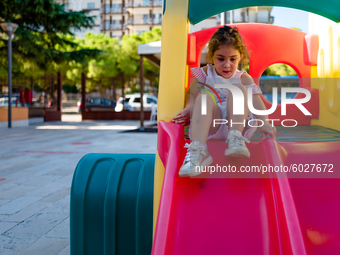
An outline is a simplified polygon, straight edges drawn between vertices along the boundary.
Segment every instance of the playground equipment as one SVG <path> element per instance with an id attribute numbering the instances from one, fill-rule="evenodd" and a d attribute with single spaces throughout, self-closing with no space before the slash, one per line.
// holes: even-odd
<path id="1" fill-rule="evenodd" d="M 302 254 L 340 254 L 339 192 L 340 144 L 340 44 L 339 24 L 340 18 L 338 11 L 340 3 L 334 0 L 321 5 L 315 1 L 263 0 L 218 1 L 168 0 L 164 4 L 160 84 L 158 107 L 158 141 L 155 161 L 142 155 L 90 155 L 82 159 L 76 169 L 71 192 L 71 254 L 150 254 L 151 250 L 151 228 L 150 217 L 153 217 L 154 237 L 152 247 L 152 254 Z M 289 105 L 285 119 L 296 119 L 300 125 L 294 128 L 278 128 L 277 141 L 270 138 L 261 141 L 255 136 L 249 147 L 251 159 L 226 159 L 223 154 L 225 147 L 224 141 L 209 141 L 208 146 L 215 164 L 237 166 L 281 166 L 320 164 L 326 168 L 327 174 L 318 171 L 299 173 L 270 173 L 260 176 L 251 172 L 241 178 L 216 174 L 204 178 L 179 178 L 178 170 L 185 156 L 183 126 L 169 122 L 183 107 L 185 90 L 190 79 L 189 68 L 198 66 L 202 49 L 217 27 L 189 34 L 188 22 L 196 23 L 222 11 L 253 5 L 281 6 L 296 8 L 312 12 L 310 19 L 312 33 L 308 34 L 296 30 L 261 24 L 238 24 L 239 31 L 251 52 L 249 72 L 257 84 L 263 71 L 273 63 L 283 63 L 291 65 L 299 76 L 300 86 L 311 91 L 312 99 L 304 105 L 313 115 L 305 116 L 293 105 Z M 153 197 L 148 191 L 142 200 L 136 199 L 142 178 L 149 184 L 154 182 Z M 120 210 L 121 215 L 133 213 L 129 219 L 135 219 L 127 226 L 130 232 L 123 232 L 125 222 L 113 212 Z M 282 120 L 279 107 L 269 118 Z M 128 172 L 122 177 L 118 177 L 126 171 L 134 174 L 130 185 Z M 144 224 L 145 232 L 138 223 L 149 221 L 150 225 Z M 134 209 L 144 204 L 146 211 Z M 153 198 L 153 216 L 149 204 Z M 144 234 L 149 243 L 144 243 L 141 238 Z M 268 109 L 272 104 L 263 98 Z M 150 245 L 141 251 L 140 244 Z M 131 166 L 131 162 L 140 162 L 138 166 Z"/>

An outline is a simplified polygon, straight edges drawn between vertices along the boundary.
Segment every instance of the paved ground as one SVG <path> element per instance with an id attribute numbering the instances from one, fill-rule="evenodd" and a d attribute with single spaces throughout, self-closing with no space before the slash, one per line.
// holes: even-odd
<path id="1" fill-rule="evenodd" d="M 46 123 L 27 127 L 21 127 L 9 129 L 0 127 L 0 254 L 50 255 L 57 254 L 62 255 L 69 254 L 69 245 L 70 241 L 69 230 L 69 205 L 71 180 L 77 163 L 86 153 L 155 153 L 156 147 L 157 133 L 123 133 L 122 131 L 139 127 L 139 121 L 90 121 L 82 122 L 79 114 L 63 114 L 63 122 Z"/>

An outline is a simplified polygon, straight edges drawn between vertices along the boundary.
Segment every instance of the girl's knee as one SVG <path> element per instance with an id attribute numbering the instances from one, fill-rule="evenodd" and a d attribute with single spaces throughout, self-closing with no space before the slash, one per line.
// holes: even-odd
<path id="1" fill-rule="evenodd" d="M 207 106 L 211 106 L 215 104 L 215 103 L 213 99 L 210 95 L 206 94 L 204 94 L 206 98 L 206 100 Z M 202 94 L 203 96 L 202 92 L 201 95 L 200 93 L 196 99 L 195 104 L 200 103 L 198 104 L 202 104 Z"/>

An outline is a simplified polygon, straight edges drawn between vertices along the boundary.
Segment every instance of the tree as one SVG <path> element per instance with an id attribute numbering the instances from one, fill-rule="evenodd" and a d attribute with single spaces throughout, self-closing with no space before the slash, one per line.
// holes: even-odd
<path id="1" fill-rule="evenodd" d="M 121 72 L 118 67 L 119 56 L 120 52 L 120 47 L 118 38 L 112 38 L 106 35 L 102 34 L 95 35 L 91 34 L 87 34 L 85 37 L 84 44 L 85 47 L 96 47 L 104 52 L 97 58 L 90 61 L 88 67 L 88 74 L 89 80 L 88 89 L 92 89 L 95 87 L 100 86 L 104 89 L 107 88 L 111 88 L 113 82 L 107 78 L 117 76 L 121 74 Z"/>
<path id="2" fill-rule="evenodd" d="M 294 30 L 303 31 L 299 28 L 295 27 L 291 27 L 291 29 L 296 29 Z"/>
<path id="3" fill-rule="evenodd" d="M 25 62 L 30 63 L 30 68 L 35 69 L 48 70 L 54 64 L 61 64 L 67 62 L 85 63 L 90 58 L 97 56 L 101 52 L 96 49 L 77 49 L 78 44 L 64 35 L 73 35 L 72 29 L 90 28 L 94 23 L 94 16 L 87 16 L 88 11 L 72 12 L 66 12 L 63 5 L 58 4 L 51 0 L 0 0 L 0 22 L 12 22 L 19 25 L 13 41 L 13 73 L 19 74 L 23 72 L 22 68 Z M 7 43 L 3 35 L 0 39 L 0 70 L 7 69 Z M 0 27 L 0 33 L 4 31 Z"/>
<path id="4" fill-rule="evenodd" d="M 293 76 L 297 75 L 294 69 L 290 66 L 285 64 L 279 63 L 269 66 L 265 71 L 264 71 L 262 75 L 267 76 Z"/>
<path id="5" fill-rule="evenodd" d="M 131 35 L 126 35 L 122 38 L 121 45 L 121 51 L 119 63 L 119 68 L 125 75 L 130 76 L 139 76 L 139 60 L 140 58 L 137 52 L 137 48 L 139 44 L 143 44 L 156 41 L 161 40 L 161 28 L 154 28 L 150 31 L 147 31 L 140 35 L 135 34 Z M 159 73 L 159 69 L 153 65 L 148 61 L 144 58 L 144 74 L 146 75 L 152 73 Z"/>
<path id="6" fill-rule="evenodd" d="M 125 76 L 125 82 L 133 82 L 130 78 L 139 76 L 139 56 L 137 53 L 137 46 L 140 44 L 160 40 L 161 38 L 161 29 L 157 28 L 139 35 L 135 34 L 131 35 L 125 35 L 120 43 L 118 38 L 112 38 L 103 34 L 97 34 L 87 33 L 84 38 L 84 39 L 67 36 L 67 40 L 70 40 L 77 44 L 77 49 L 96 49 L 102 52 L 97 57 L 81 63 L 81 64 L 73 61 L 59 65 L 58 68 L 61 70 L 65 70 L 66 75 L 64 79 L 64 82 L 71 85 L 77 85 L 80 89 L 80 78 L 81 72 L 86 72 L 88 77 L 86 87 L 86 91 L 91 91 L 96 89 L 103 90 L 112 88 L 113 77 L 116 77 L 115 84 L 117 88 L 121 87 L 121 81 L 120 77 L 123 73 Z M 149 62 L 148 60 L 144 59 L 144 74 L 148 77 L 154 76 L 156 77 L 149 78 L 154 86 L 158 86 L 158 79 L 159 69 Z M 137 90 L 137 84 L 130 84 L 132 90 Z"/>
<path id="7" fill-rule="evenodd" d="M 87 17 L 85 11 L 68 13 L 64 11 L 64 7 L 49 0 L 2 0 L 0 4 L 0 21 L 13 22 L 19 25 L 13 44 L 13 72 L 16 77 L 21 76 L 37 78 L 49 74 L 54 74 L 60 70 L 63 74 L 63 83 L 72 86 L 76 85 L 80 89 L 80 79 L 82 71 L 87 73 L 87 92 L 97 88 L 104 89 L 111 88 L 113 82 L 112 77 L 118 77 L 123 73 L 126 77 L 126 82 L 130 81 L 128 76 L 139 76 L 139 56 L 136 48 L 140 44 L 161 40 L 161 29 L 157 28 L 139 35 L 125 35 L 121 41 L 103 34 L 86 34 L 84 39 L 74 37 L 72 32 L 74 28 L 78 29 L 90 27 L 93 22 L 93 17 Z M 4 36 L 0 40 L 0 75 L 7 73 L 7 41 Z M 159 74 L 159 70 L 144 58 L 144 72 L 146 76 Z M 157 86 L 158 82 L 157 77 L 152 80 L 153 85 Z M 119 89 L 121 85 L 119 80 L 116 84 Z"/>

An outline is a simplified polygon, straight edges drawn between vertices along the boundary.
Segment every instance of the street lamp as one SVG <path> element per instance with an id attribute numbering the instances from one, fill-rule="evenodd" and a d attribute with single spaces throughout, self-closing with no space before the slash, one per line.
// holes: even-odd
<path id="1" fill-rule="evenodd" d="M 8 36 L 8 128 L 11 128 L 12 125 L 11 120 L 12 119 L 11 112 L 11 108 L 12 88 L 12 36 L 15 32 L 18 27 L 18 25 L 14 23 L 10 23 L 6 22 L 7 23 L 1 23 L 0 25 L 3 30 Z"/>

